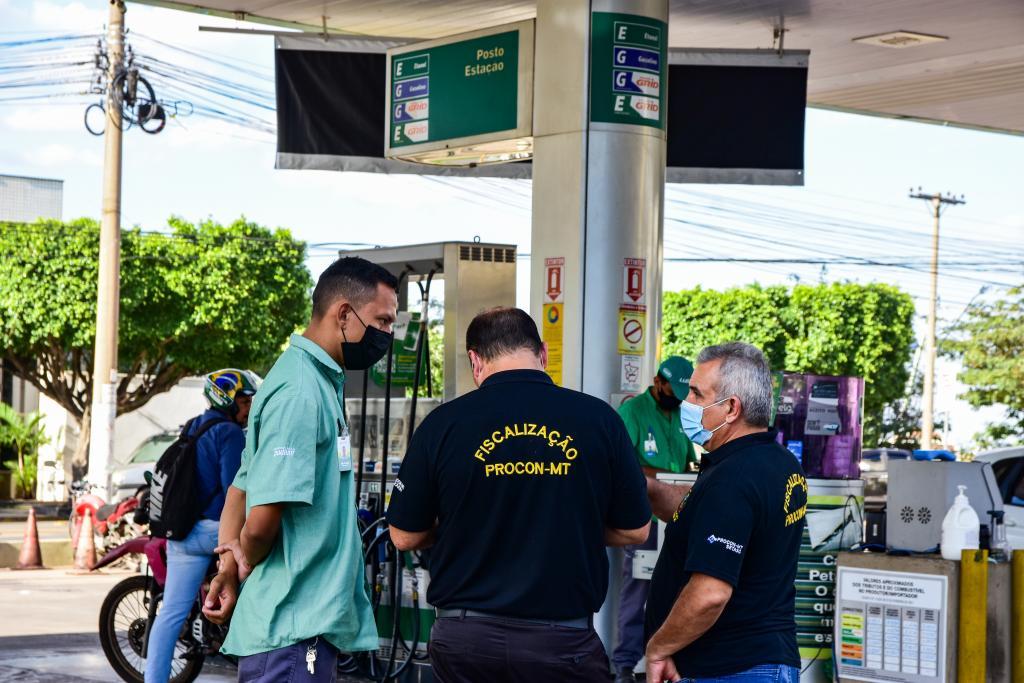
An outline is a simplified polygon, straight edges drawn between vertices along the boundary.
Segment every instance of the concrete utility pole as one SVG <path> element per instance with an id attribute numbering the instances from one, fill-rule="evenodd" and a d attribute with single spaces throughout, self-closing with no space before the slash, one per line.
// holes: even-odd
<path id="1" fill-rule="evenodd" d="M 116 413 L 117 359 L 119 308 L 121 190 L 122 158 L 122 102 L 115 90 L 115 80 L 123 68 L 124 54 L 124 0 L 110 0 L 107 43 L 108 65 L 106 103 L 105 142 L 95 344 L 94 353 L 90 445 L 87 480 L 98 487 L 96 492 L 106 497 L 107 468 L 112 456 Z"/>
<path id="2" fill-rule="evenodd" d="M 925 194 L 919 186 L 916 191 L 910 189 L 909 198 L 928 200 L 932 206 L 933 224 L 931 274 L 931 284 L 925 348 L 926 364 L 924 379 L 924 392 L 922 404 L 922 430 L 920 443 L 921 449 L 929 451 L 932 447 L 934 424 L 934 385 L 935 381 L 937 308 L 938 267 L 940 219 L 944 204 L 955 205 L 966 203 L 962 195 L 958 198 L 951 193 L 945 195 L 941 193 Z"/>

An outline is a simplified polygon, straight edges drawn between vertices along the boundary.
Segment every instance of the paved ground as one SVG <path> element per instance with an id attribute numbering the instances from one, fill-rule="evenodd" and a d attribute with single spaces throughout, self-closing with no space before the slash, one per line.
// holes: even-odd
<path id="1" fill-rule="evenodd" d="M 125 571 L 108 570 L 84 575 L 74 575 L 67 568 L 21 572 L 0 568 L 0 682 L 39 683 L 115 683 L 119 680 L 110 667 L 101 649 L 98 636 L 98 617 L 101 604 L 111 587 L 131 574 Z M 237 681 L 237 670 L 219 657 L 206 662 L 202 675 L 197 680 L 201 683 Z M 365 679 L 339 677 L 339 683 L 356 683 Z"/>
<path id="2" fill-rule="evenodd" d="M 15 681 L 29 683 L 85 683 L 118 681 L 102 653 L 97 635 L 99 609 L 105 595 L 113 585 L 130 575 L 126 572 L 109 571 L 101 574 L 73 575 L 64 569 L 23 572 L 0 570 L 0 626 L 0 681 Z M 212 661 L 204 669 L 204 673 L 198 680 L 204 683 L 237 680 L 234 667 Z"/>

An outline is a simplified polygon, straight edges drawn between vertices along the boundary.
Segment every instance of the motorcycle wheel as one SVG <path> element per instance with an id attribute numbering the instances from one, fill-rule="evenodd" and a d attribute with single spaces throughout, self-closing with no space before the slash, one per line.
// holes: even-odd
<path id="1" fill-rule="evenodd" d="M 160 590 L 153 578 L 146 576 L 132 576 L 115 585 L 105 598 L 100 610 L 99 635 L 103 651 L 108 661 L 120 678 L 128 683 L 144 683 L 145 660 L 142 655 L 150 599 L 160 600 Z M 170 683 L 191 683 L 200 675 L 204 659 L 203 655 L 192 655 L 187 659 L 182 656 L 189 648 L 179 640 L 172 661 Z"/>

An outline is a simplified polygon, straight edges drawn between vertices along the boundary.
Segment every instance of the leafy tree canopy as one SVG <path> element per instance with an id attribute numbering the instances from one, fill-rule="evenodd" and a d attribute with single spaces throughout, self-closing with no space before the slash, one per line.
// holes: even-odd
<path id="1" fill-rule="evenodd" d="M 120 296 L 118 413 L 135 410 L 185 376 L 205 373 L 223 367 L 265 369 L 280 351 L 289 334 L 308 318 L 311 277 L 305 266 L 305 245 L 284 229 L 271 230 L 241 219 L 225 226 L 210 220 L 195 224 L 173 217 L 166 233 L 147 232 L 138 228 L 122 231 Z M 32 224 L 0 223 L 0 354 L 19 374 L 80 419 L 87 415 L 91 394 L 100 226 L 90 218 L 66 222 L 42 220 Z"/>
<path id="2" fill-rule="evenodd" d="M 962 397 L 971 405 L 976 407 L 1004 405 L 1008 414 L 1005 422 L 991 425 L 975 438 L 981 448 L 1014 443 L 1024 436 L 1024 288 L 1017 287 L 998 299 L 972 304 L 950 332 L 950 338 L 943 343 L 943 350 L 958 357 L 964 365 L 958 379 L 970 388 Z"/>
<path id="3" fill-rule="evenodd" d="M 695 289 L 666 294 L 664 300 L 663 349 L 665 354 L 679 354 L 692 359 L 706 345 L 738 340 L 759 346 L 766 354 L 773 368 L 797 372 L 860 376 L 866 381 L 865 416 L 865 443 L 873 445 L 880 440 L 885 406 L 905 396 L 909 376 L 908 367 L 913 341 L 913 301 L 909 295 L 890 285 L 841 282 L 830 284 L 764 287 L 756 285 L 720 291 Z"/>

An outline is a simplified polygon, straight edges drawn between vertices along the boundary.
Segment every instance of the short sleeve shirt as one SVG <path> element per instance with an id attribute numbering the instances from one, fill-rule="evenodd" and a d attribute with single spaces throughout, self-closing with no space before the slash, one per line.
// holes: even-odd
<path id="1" fill-rule="evenodd" d="M 292 335 L 290 347 L 283 353 L 265 379 L 251 407 L 245 451 L 233 485 L 246 491 L 247 515 L 253 506 L 285 503 L 279 534 L 268 556 L 254 570 L 243 586 L 223 650 L 238 657 L 285 647 L 320 635 L 341 651 L 371 650 L 377 646 L 377 633 L 365 586 L 361 542 L 356 524 L 353 474 L 350 467 L 344 472 L 339 468 L 338 440 L 344 424 L 342 409 L 344 372 L 319 345 L 299 335 Z"/>
<path id="2" fill-rule="evenodd" d="M 735 589 L 717 622 L 704 634 L 673 657 L 681 676 L 703 678 L 729 675 L 763 664 L 800 665 L 796 637 L 794 584 L 807 504 L 807 482 L 795 456 L 775 442 L 775 431 L 746 435 L 704 455 L 700 474 L 675 520 L 667 525 L 662 549 L 652 577 L 645 619 L 648 639 L 664 622 L 693 572 L 723 580 Z"/>
<path id="3" fill-rule="evenodd" d="M 690 462 L 695 462 L 696 458 L 693 446 L 682 430 L 679 408 L 672 411 L 662 411 L 649 389 L 625 402 L 619 407 L 619 414 L 625 425 L 634 447 L 639 463 L 644 466 L 675 473 L 685 472 Z"/>
<path id="4" fill-rule="evenodd" d="M 393 488 L 387 522 L 399 529 L 415 533 L 436 527 L 436 541 L 430 552 L 428 601 L 438 608 L 475 610 L 510 617 L 569 620 L 588 616 L 600 608 L 607 591 L 609 569 L 604 538 L 606 528 L 638 529 L 650 520 L 645 481 L 620 418 L 608 404 L 594 397 L 555 386 L 544 372 L 517 369 L 491 375 L 479 389 L 435 409 L 415 433 Z"/>

